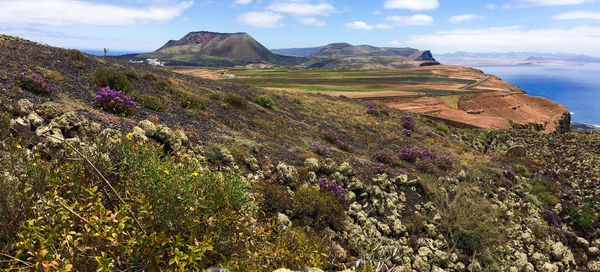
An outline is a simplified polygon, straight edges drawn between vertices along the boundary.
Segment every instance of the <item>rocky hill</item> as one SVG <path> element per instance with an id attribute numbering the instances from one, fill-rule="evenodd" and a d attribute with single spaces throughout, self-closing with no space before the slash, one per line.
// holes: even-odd
<path id="1" fill-rule="evenodd" d="M 279 55 L 270 51 L 246 33 L 220 33 L 201 31 L 199 32 L 191 32 L 179 40 L 171 40 L 154 52 L 150 53 L 123 57 L 127 59 L 143 60 L 154 63 L 158 62 L 172 66 L 210 66 L 217 67 L 256 64 L 262 64 L 313 69 L 335 69 L 339 70 L 360 69 L 394 69 L 438 64 L 429 51 L 422 51 L 410 48 L 379 48 L 367 45 L 355 46 L 345 43 L 331 44 L 323 47 L 292 49 L 282 49 L 278 51 L 289 55 Z M 290 56 L 288 52 L 295 52 Z"/>
<path id="2" fill-rule="evenodd" d="M 42 45 L 7 36 L 0 36 L 0 228 L 0 269 L 60 271 L 163 270 L 210 271 L 272 271 L 279 268 L 308 271 L 600 271 L 600 222 L 598 218 L 600 191 L 596 181 L 600 178 L 600 133 L 539 134 L 528 130 L 459 129 L 424 117 L 350 99 L 308 94 L 277 93 L 172 73 L 166 70 Z"/>
<path id="3" fill-rule="evenodd" d="M 179 40 L 170 40 L 163 46 L 152 53 L 144 54 L 135 57 L 140 59 L 156 58 L 162 61 L 167 61 L 169 65 L 190 65 L 194 64 L 206 66 L 226 66 L 253 63 L 292 64 L 300 61 L 295 58 L 278 55 L 274 54 L 246 33 L 219 33 L 202 31 L 200 32 L 190 32 Z"/>

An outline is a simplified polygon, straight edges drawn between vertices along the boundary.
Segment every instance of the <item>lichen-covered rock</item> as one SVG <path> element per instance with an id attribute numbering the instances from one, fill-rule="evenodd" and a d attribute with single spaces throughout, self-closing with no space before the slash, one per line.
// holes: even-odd
<path id="1" fill-rule="evenodd" d="M 138 127 L 140 127 L 144 132 L 146 137 L 150 137 L 148 138 L 154 137 L 155 134 L 157 130 L 156 126 L 151 121 L 147 120 L 143 120 L 138 123 Z"/>
<path id="2" fill-rule="evenodd" d="M 309 171 L 314 172 L 318 172 L 320 169 L 319 160 L 316 158 L 309 158 L 304 161 L 304 165 Z"/>
<path id="3" fill-rule="evenodd" d="M 285 229 L 291 227 L 292 225 L 292 223 L 288 217 L 288 216 L 282 213 L 278 213 L 277 216 L 277 225 Z"/>
<path id="4" fill-rule="evenodd" d="M 28 120 L 30 124 L 32 129 L 34 130 L 36 129 L 44 123 L 44 121 L 37 113 L 33 112 L 31 112 L 26 118 L 27 122 Z"/>
<path id="5" fill-rule="evenodd" d="M 559 270 L 557 265 L 546 262 L 546 263 L 543 264 L 540 270 L 540 271 L 547 272 L 558 272 Z"/>
<path id="6" fill-rule="evenodd" d="M 576 241 L 579 246 L 585 248 L 583 249 L 587 249 L 589 246 L 589 242 L 585 239 L 581 237 L 577 237 Z"/>
<path id="7" fill-rule="evenodd" d="M 330 174 L 334 173 L 337 169 L 337 164 L 334 160 L 330 158 L 327 158 L 322 162 L 321 169 L 325 174 Z"/>
<path id="8" fill-rule="evenodd" d="M 167 126 L 163 125 L 159 125 L 156 127 L 156 131 L 154 136 L 156 140 L 162 143 L 164 143 L 166 144 L 168 140 L 172 137 L 173 131 Z"/>
<path id="9" fill-rule="evenodd" d="M 600 272 L 600 260 L 596 260 L 598 261 L 593 261 L 589 262 L 587 266 L 590 272 Z"/>
<path id="10" fill-rule="evenodd" d="M 477 260 L 475 260 L 467 267 L 467 271 L 472 272 L 478 272 L 483 271 L 483 269 L 480 264 Z"/>
<path id="11" fill-rule="evenodd" d="M 78 117 L 75 112 L 71 111 L 53 119 L 50 123 L 51 128 L 57 128 L 66 133 L 74 131 L 78 131 L 80 128 L 86 126 L 87 121 Z M 64 135 L 68 137 L 71 135 Z"/>
<path id="12" fill-rule="evenodd" d="M 291 270 L 286 268 L 279 268 L 279 269 L 272 271 L 275 272 L 295 272 Z"/>
<path id="13" fill-rule="evenodd" d="M 299 179 L 298 173 L 296 168 L 294 166 L 290 166 L 282 162 L 281 162 L 276 166 L 276 171 L 281 181 L 285 184 L 293 185 L 297 183 Z"/>
<path id="14" fill-rule="evenodd" d="M 354 173 L 352 166 L 347 162 L 344 162 L 338 167 L 337 171 L 343 175 L 348 177 L 353 175 Z"/>
<path id="15" fill-rule="evenodd" d="M 259 170 L 260 168 L 259 162 L 258 161 L 254 156 L 250 155 L 249 155 L 244 158 L 245 165 L 246 164 L 250 170 L 255 171 Z"/>
<path id="16" fill-rule="evenodd" d="M 100 132 L 100 137 L 104 139 L 110 144 L 115 144 L 120 143 L 122 139 L 120 131 L 114 129 L 108 128 L 106 128 Z"/>
<path id="17" fill-rule="evenodd" d="M 169 139 L 174 142 L 175 142 L 184 146 L 188 146 L 189 144 L 189 139 L 183 130 L 175 130 L 172 135 L 172 139 Z"/>
<path id="18" fill-rule="evenodd" d="M 551 248 L 551 255 L 554 260 L 558 261 L 562 261 L 565 254 L 565 250 L 567 250 L 563 244 L 561 243 L 563 242 L 558 242 L 554 244 L 553 244 Z"/>
<path id="19" fill-rule="evenodd" d="M 27 115 L 34 110 L 33 109 L 34 106 L 32 102 L 26 99 L 19 99 L 17 102 L 17 109 L 19 113 L 19 115 L 23 116 Z"/>
<path id="20" fill-rule="evenodd" d="M 420 256 L 416 256 L 414 260 L 412 265 L 413 269 L 417 270 L 418 271 L 430 271 L 430 265 Z"/>
<path id="21" fill-rule="evenodd" d="M 430 258 L 433 254 L 433 252 L 427 247 L 420 247 L 418 250 L 418 254 L 425 259 L 426 259 Z"/>
<path id="22" fill-rule="evenodd" d="M 143 129 L 137 126 L 134 126 L 131 133 L 131 137 L 136 140 L 146 140 L 149 138 L 147 138 Z"/>
<path id="23" fill-rule="evenodd" d="M 588 250 L 588 255 L 592 257 L 595 257 L 600 256 L 600 251 L 598 247 L 589 247 Z"/>
<path id="24" fill-rule="evenodd" d="M 343 186 L 345 182 L 348 178 L 344 175 L 339 172 L 335 172 L 329 176 L 329 178 L 331 181 L 335 181 L 338 185 Z"/>
<path id="25" fill-rule="evenodd" d="M 364 188 L 364 184 L 356 177 L 352 177 L 348 183 L 347 185 L 347 189 L 350 190 L 358 192 L 363 190 Z"/>

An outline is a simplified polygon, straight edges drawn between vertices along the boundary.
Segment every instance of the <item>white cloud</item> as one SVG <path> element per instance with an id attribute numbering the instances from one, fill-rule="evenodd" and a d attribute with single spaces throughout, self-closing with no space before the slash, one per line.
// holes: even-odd
<path id="1" fill-rule="evenodd" d="M 185 1 L 175 2 L 169 1 L 170 5 L 162 4 L 153 4 L 141 7 L 137 6 L 126 6 L 106 4 L 76 0 L 0 0 L 0 22 L 7 23 L 22 23 L 61 26 L 68 25 L 127 25 L 140 23 L 159 22 L 164 22 L 169 21 L 180 15 L 186 9 L 193 5 L 193 1 Z"/>
<path id="2" fill-rule="evenodd" d="M 285 0 L 283 1 L 277 1 L 268 6 L 266 9 L 275 12 L 283 13 L 287 13 L 299 16 L 310 16 L 321 15 L 326 16 L 335 11 L 335 7 L 331 4 L 325 1 L 321 1 L 314 4 L 309 1 L 303 0 Z"/>
<path id="3" fill-rule="evenodd" d="M 266 28 L 280 27 L 284 25 L 281 22 L 283 16 L 279 14 L 267 11 L 263 12 L 250 12 L 242 14 L 237 18 L 237 22 L 257 27 Z"/>
<path id="4" fill-rule="evenodd" d="M 416 26 L 429 25 L 434 23 L 436 21 L 432 17 L 427 15 L 421 14 L 416 14 L 418 15 L 406 16 L 390 16 L 386 18 L 386 20 L 396 26 Z"/>
<path id="5" fill-rule="evenodd" d="M 324 26 L 326 25 L 325 21 L 312 17 L 307 17 L 305 18 L 300 18 L 300 20 L 303 24 L 308 25 Z"/>
<path id="6" fill-rule="evenodd" d="M 455 24 L 470 21 L 483 19 L 485 17 L 472 14 L 466 14 L 462 15 L 459 15 L 450 17 L 448 21 L 449 22 Z"/>
<path id="7" fill-rule="evenodd" d="M 353 21 L 355 22 L 347 23 L 344 25 L 348 28 L 355 29 L 370 30 L 374 28 L 374 26 L 370 25 L 365 22 L 361 21 Z"/>
<path id="8" fill-rule="evenodd" d="M 554 19 L 564 20 L 577 19 L 585 19 L 596 20 L 600 20 L 600 12 L 586 11 L 574 11 L 572 12 L 567 12 L 559 14 L 555 16 L 554 15 Z"/>
<path id="9" fill-rule="evenodd" d="M 486 7 L 488 9 L 493 10 L 497 9 L 497 6 L 494 4 L 487 4 Z"/>
<path id="10" fill-rule="evenodd" d="M 421 10 L 432 10 L 438 8 L 439 4 L 438 0 L 386 0 L 383 6 L 387 9 L 406 9 L 418 11 Z"/>
<path id="11" fill-rule="evenodd" d="M 239 5 L 247 5 L 251 3 L 253 1 L 251 0 L 235 0 L 234 3 L 234 4 Z"/>
<path id="12" fill-rule="evenodd" d="M 371 25 L 365 22 L 361 21 L 355 21 L 350 23 L 346 23 L 345 26 L 346 28 L 357 29 L 367 30 L 378 29 L 393 29 L 393 26 L 384 23 L 375 25 Z"/>
<path id="13" fill-rule="evenodd" d="M 581 53 L 593 55 L 600 55 L 600 50 L 597 45 L 600 44 L 600 26 L 581 26 L 569 28 L 553 28 L 531 29 L 525 28 L 521 26 L 509 26 L 505 27 L 470 29 L 458 29 L 446 31 L 439 31 L 423 35 L 416 35 L 408 37 L 406 41 L 407 45 L 419 48 L 429 48 L 439 53 L 459 51 L 469 51 L 482 52 L 499 51 L 503 52 L 518 51 L 551 52 L 566 52 Z"/>
<path id="14" fill-rule="evenodd" d="M 393 41 L 389 41 L 388 44 L 393 46 L 397 46 L 401 44 L 400 43 L 398 40 L 391 40 Z"/>
<path id="15" fill-rule="evenodd" d="M 525 2 L 530 3 L 535 5 L 546 6 L 551 6 L 570 5 L 578 5 L 580 4 L 594 2 L 594 0 L 525 0 Z"/>
<path id="16" fill-rule="evenodd" d="M 371 13 L 374 15 L 381 15 L 382 14 L 380 10 L 376 10 Z"/>

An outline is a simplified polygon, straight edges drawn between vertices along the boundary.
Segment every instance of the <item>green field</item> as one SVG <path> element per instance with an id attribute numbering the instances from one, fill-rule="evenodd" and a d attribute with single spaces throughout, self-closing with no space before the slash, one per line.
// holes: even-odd
<path id="1" fill-rule="evenodd" d="M 476 82 L 472 80 L 450 78 L 442 75 L 434 74 L 428 71 L 400 70 L 378 71 L 317 71 L 295 70 L 235 70 L 229 72 L 237 77 L 228 80 L 238 84 L 259 87 L 282 88 L 297 89 L 311 91 L 348 92 L 369 92 L 392 91 L 417 92 L 423 92 L 435 94 L 447 94 L 452 91 L 434 88 L 424 88 L 423 85 L 449 86 L 466 85 Z"/>

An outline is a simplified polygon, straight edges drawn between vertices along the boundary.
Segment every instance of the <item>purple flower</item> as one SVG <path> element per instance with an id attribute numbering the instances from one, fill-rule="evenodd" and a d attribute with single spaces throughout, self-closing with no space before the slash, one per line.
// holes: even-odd
<path id="1" fill-rule="evenodd" d="M 15 85 L 19 86 L 24 90 L 40 95 L 47 96 L 51 96 L 54 90 L 50 83 L 46 82 L 40 75 L 35 74 L 31 74 L 24 72 L 15 75 Z"/>
<path id="2" fill-rule="evenodd" d="M 128 115 L 132 113 L 138 105 L 134 101 L 135 97 L 125 95 L 116 90 L 112 89 L 109 86 L 102 88 L 96 93 L 96 100 L 99 107 L 103 110 L 111 112 L 117 114 L 123 114 Z"/>
<path id="3" fill-rule="evenodd" d="M 332 131 L 326 130 L 322 132 L 322 138 L 327 141 L 333 144 L 335 144 L 338 140 L 338 136 L 336 132 L 334 131 Z"/>
<path id="4" fill-rule="evenodd" d="M 411 246 L 413 247 L 417 247 L 418 245 L 418 239 L 416 235 L 412 235 L 410 236 Z"/>
<path id="5" fill-rule="evenodd" d="M 319 142 L 313 142 L 312 146 L 311 147 L 311 151 L 319 155 L 328 157 L 329 155 L 330 157 L 331 153 L 328 147 L 324 145 Z"/>
<path id="6" fill-rule="evenodd" d="M 253 145 L 249 148 L 251 149 L 253 153 L 257 154 L 261 152 L 259 151 L 261 151 L 263 147 L 260 145 Z"/>
<path id="7" fill-rule="evenodd" d="M 372 103 L 368 103 L 367 106 L 367 113 L 370 114 L 377 116 L 380 115 L 389 115 L 389 111 L 388 109 L 383 107 L 379 107 Z"/>
<path id="8" fill-rule="evenodd" d="M 402 132 L 404 134 L 408 136 L 411 136 L 412 135 L 412 131 L 407 129 L 403 129 Z"/>
<path id="9" fill-rule="evenodd" d="M 346 210 L 348 210 L 350 205 L 349 201 L 346 198 L 346 194 L 344 189 L 335 182 L 329 182 L 324 179 L 320 179 L 322 180 L 319 180 L 319 186 L 321 191 L 329 192 L 336 198 L 339 203 L 343 205 Z"/>
<path id="10" fill-rule="evenodd" d="M 557 228 L 559 228 L 560 227 L 556 218 L 556 217 L 553 212 L 549 210 L 545 210 L 544 212 L 546 216 L 548 223 Z"/>

